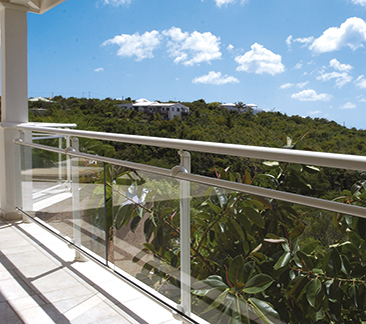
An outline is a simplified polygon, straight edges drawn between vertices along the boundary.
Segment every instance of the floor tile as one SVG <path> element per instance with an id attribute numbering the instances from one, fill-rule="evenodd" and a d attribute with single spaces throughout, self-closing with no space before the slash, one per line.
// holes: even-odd
<path id="1" fill-rule="evenodd" d="M 45 303 L 43 299 L 37 295 L 36 295 L 24 297 L 19 298 L 10 300 L 8 302 L 15 311 L 21 311 L 27 309 L 45 305 Z"/>
<path id="2" fill-rule="evenodd" d="M 43 293 L 43 297 L 50 303 L 54 303 L 72 298 L 82 296 L 86 296 L 90 297 L 96 295 L 97 293 L 93 288 L 93 290 L 88 287 L 82 285 L 80 286 L 70 287 L 70 288 L 48 292 Z"/>
<path id="3" fill-rule="evenodd" d="M 15 299 L 31 296 L 35 295 L 36 293 L 20 278 L 15 278 L 17 279 L 12 278 L 12 279 L 3 280 L 1 281 L 0 292 L 8 301 Z"/>

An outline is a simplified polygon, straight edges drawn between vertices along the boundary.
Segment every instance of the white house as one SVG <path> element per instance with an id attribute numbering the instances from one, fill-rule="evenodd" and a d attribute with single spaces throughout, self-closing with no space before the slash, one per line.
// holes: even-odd
<path id="1" fill-rule="evenodd" d="M 164 117 L 162 118 L 169 119 L 173 119 L 175 115 L 182 119 L 182 115 L 189 113 L 189 108 L 185 106 L 180 103 L 160 103 L 156 101 L 152 102 L 146 99 L 142 98 L 137 100 L 133 103 L 119 104 L 118 106 L 127 110 L 134 110 L 139 112 L 143 112 L 147 114 L 153 114 L 158 113 Z"/>

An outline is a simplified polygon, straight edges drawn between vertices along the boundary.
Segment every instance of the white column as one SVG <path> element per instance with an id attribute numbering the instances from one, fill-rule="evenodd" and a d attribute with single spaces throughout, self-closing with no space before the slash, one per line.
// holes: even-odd
<path id="1" fill-rule="evenodd" d="M 21 202 L 17 196 L 21 188 L 18 163 L 15 159 L 16 151 L 12 142 L 13 139 L 19 137 L 19 133 L 14 128 L 9 127 L 9 123 L 28 122 L 28 96 L 27 73 L 27 9 L 26 7 L 0 2 L 1 33 L 1 111 L 0 140 L 0 212 L 5 219 L 18 219 L 22 218 L 15 212 L 15 207 L 20 206 Z"/>

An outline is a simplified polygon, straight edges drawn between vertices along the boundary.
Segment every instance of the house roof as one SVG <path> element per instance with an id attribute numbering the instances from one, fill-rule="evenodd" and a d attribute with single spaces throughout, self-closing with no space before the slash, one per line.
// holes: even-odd
<path id="1" fill-rule="evenodd" d="M 10 7 L 15 6 L 19 8 L 18 6 L 23 6 L 27 11 L 35 13 L 42 14 L 63 2 L 67 0 L 0 0 L 0 4 L 4 6 L 5 7 Z"/>

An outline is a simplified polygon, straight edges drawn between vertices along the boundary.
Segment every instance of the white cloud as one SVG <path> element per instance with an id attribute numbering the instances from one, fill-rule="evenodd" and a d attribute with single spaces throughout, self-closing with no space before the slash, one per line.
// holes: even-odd
<path id="1" fill-rule="evenodd" d="M 341 64 L 337 59 L 333 59 L 328 63 L 330 64 L 329 66 L 334 68 L 336 70 L 343 72 L 348 72 L 354 68 L 351 65 L 347 64 Z"/>
<path id="2" fill-rule="evenodd" d="M 231 52 L 234 50 L 234 46 L 231 44 L 230 43 L 227 47 L 227 49 L 230 53 Z"/>
<path id="3" fill-rule="evenodd" d="M 286 41 L 285 41 L 287 46 L 290 48 L 293 36 L 291 35 L 287 37 Z"/>
<path id="4" fill-rule="evenodd" d="M 238 79 L 232 76 L 225 75 L 223 76 L 221 72 L 217 72 L 211 71 L 206 75 L 202 75 L 204 76 L 194 78 L 192 81 L 194 83 L 200 83 L 209 84 L 220 85 L 228 83 L 238 83 L 239 81 Z"/>
<path id="5" fill-rule="evenodd" d="M 309 82 L 310 81 L 305 81 L 307 82 L 304 82 L 296 84 L 297 87 L 301 89 L 305 87 Z"/>
<path id="6" fill-rule="evenodd" d="M 295 86 L 294 84 L 290 83 L 285 83 L 280 86 L 280 89 L 287 89 L 292 87 Z M 296 86 L 297 87 L 301 89 L 305 87 L 309 82 L 310 81 L 305 81 L 307 82 L 297 83 Z"/>
<path id="7" fill-rule="evenodd" d="M 345 72 L 339 73 L 341 72 L 334 72 L 326 73 L 322 72 L 320 76 L 317 77 L 317 80 L 323 81 L 328 81 L 335 78 L 336 86 L 340 88 L 344 86 L 346 84 L 352 81 L 352 76 L 348 75 L 349 74 Z"/>
<path id="8" fill-rule="evenodd" d="M 224 5 L 229 5 L 227 4 L 233 3 L 236 1 L 234 0 L 215 0 L 217 6 L 220 7 Z"/>
<path id="9" fill-rule="evenodd" d="M 102 72 L 105 70 L 103 69 L 105 68 L 102 67 L 94 69 L 94 72 Z"/>
<path id="10" fill-rule="evenodd" d="M 354 81 L 356 82 L 354 82 L 356 86 L 362 89 L 366 89 L 366 80 L 364 76 L 365 75 L 361 75 Z"/>
<path id="11" fill-rule="evenodd" d="M 362 6 L 366 6 L 366 0 L 352 0 L 352 3 L 361 5 Z"/>
<path id="12" fill-rule="evenodd" d="M 124 5 L 128 5 L 132 3 L 133 0 L 104 0 L 105 5 L 106 4 L 110 4 L 116 6 Z"/>
<path id="13" fill-rule="evenodd" d="M 322 111 L 318 110 L 316 111 L 312 111 L 308 113 L 311 115 L 318 115 L 322 113 Z"/>
<path id="14" fill-rule="evenodd" d="M 190 34 L 187 32 L 182 32 L 181 28 L 172 27 L 171 29 L 163 31 L 162 34 L 170 38 L 167 45 L 170 56 L 174 57 L 174 63 L 181 63 L 186 66 L 190 66 L 204 62 L 211 62 L 212 60 L 221 59 L 220 44 L 220 38 L 209 32 L 202 33 L 195 31 Z"/>
<path id="15" fill-rule="evenodd" d="M 301 61 L 299 62 L 295 65 L 293 69 L 301 69 L 302 68 L 302 64 Z"/>
<path id="16" fill-rule="evenodd" d="M 290 88 L 294 86 L 294 84 L 290 83 L 284 83 L 286 84 L 282 84 L 280 87 L 280 89 L 286 89 Z"/>
<path id="17" fill-rule="evenodd" d="M 106 41 L 102 44 L 103 46 L 108 45 L 112 45 L 114 44 L 120 47 L 118 51 L 117 50 L 117 55 L 124 57 L 129 57 L 136 56 L 136 60 L 140 61 L 147 58 L 153 58 L 153 50 L 157 48 L 161 41 L 161 36 L 158 31 L 154 30 L 153 31 L 145 33 L 141 35 L 138 33 L 131 35 L 126 34 L 118 35 L 113 38 Z"/>
<path id="18" fill-rule="evenodd" d="M 366 23 L 362 18 L 353 17 L 348 19 L 338 27 L 332 27 L 328 29 L 318 38 L 310 45 L 309 49 L 316 53 L 321 53 L 330 52 L 338 50 L 343 47 L 347 46 L 354 50 L 358 48 L 363 46 L 362 43 L 366 41 Z"/>
<path id="19" fill-rule="evenodd" d="M 298 93 L 294 94 L 291 95 L 291 98 L 296 99 L 300 101 L 327 101 L 331 100 L 332 96 L 328 94 L 325 93 L 317 94 L 315 90 L 309 89 L 308 90 L 304 90 Z"/>
<path id="20" fill-rule="evenodd" d="M 241 56 L 236 56 L 235 60 L 239 65 L 236 70 L 239 71 L 252 72 L 257 74 L 261 74 L 266 73 L 273 75 L 284 72 L 286 67 L 281 63 L 281 56 L 278 54 L 276 54 L 257 43 L 256 43 L 251 46 L 251 50 Z"/>
<path id="21" fill-rule="evenodd" d="M 303 44 L 303 46 L 307 46 L 312 43 L 313 43 L 314 39 L 314 37 L 310 36 L 312 37 L 302 38 L 297 38 L 293 40 L 293 42 L 297 42 Z"/>
<path id="22" fill-rule="evenodd" d="M 339 107 L 342 109 L 353 109 L 357 107 L 356 105 L 350 102 L 345 103 L 343 106 Z"/>
<path id="23" fill-rule="evenodd" d="M 227 6 L 229 4 L 234 3 L 237 1 L 235 0 L 215 0 L 216 4 L 220 9 L 222 5 Z M 243 4 L 247 2 L 247 0 L 241 0 L 240 3 Z"/>

